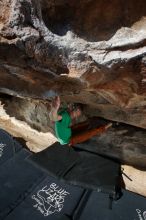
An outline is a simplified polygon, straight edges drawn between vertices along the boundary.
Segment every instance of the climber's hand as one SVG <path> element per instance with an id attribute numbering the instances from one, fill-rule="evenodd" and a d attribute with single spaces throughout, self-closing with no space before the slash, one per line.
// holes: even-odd
<path id="1" fill-rule="evenodd" d="M 58 110 L 60 106 L 61 102 L 60 101 L 60 97 L 58 96 L 56 96 L 52 102 L 52 106 Z"/>

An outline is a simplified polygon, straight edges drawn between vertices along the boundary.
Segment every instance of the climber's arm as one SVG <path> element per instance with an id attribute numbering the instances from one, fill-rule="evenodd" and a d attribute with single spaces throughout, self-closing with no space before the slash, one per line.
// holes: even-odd
<path id="1" fill-rule="evenodd" d="M 52 106 L 51 110 L 49 114 L 50 120 L 54 121 L 58 121 L 62 120 L 62 116 L 58 114 L 58 112 L 60 105 L 60 97 L 58 96 L 56 97 L 55 98 L 52 102 Z"/>

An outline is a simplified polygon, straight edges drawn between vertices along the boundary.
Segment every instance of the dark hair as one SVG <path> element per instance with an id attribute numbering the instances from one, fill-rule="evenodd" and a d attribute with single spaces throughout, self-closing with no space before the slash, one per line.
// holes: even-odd
<path id="1" fill-rule="evenodd" d="M 83 109 L 83 105 L 79 103 L 77 103 L 76 105 L 75 103 L 75 108 L 72 110 L 78 110 L 78 109 L 82 111 Z"/>

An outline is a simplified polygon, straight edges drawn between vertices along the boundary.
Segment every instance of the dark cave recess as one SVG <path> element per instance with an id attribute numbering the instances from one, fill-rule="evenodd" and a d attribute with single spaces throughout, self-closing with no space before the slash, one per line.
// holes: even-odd
<path id="1" fill-rule="evenodd" d="M 44 0 L 46 1 L 41 1 L 42 7 L 42 13 L 43 19 L 47 27 L 54 33 L 60 36 L 66 35 L 67 31 L 72 31 L 78 36 L 88 41 L 101 41 L 108 40 L 114 35 L 116 31 L 122 27 L 130 27 L 141 18 L 146 15 L 146 1 L 142 0 L 136 1 L 138 0 L 127 0 L 126 2 L 122 0 L 86 0 L 80 1 L 76 0 L 70 1 L 65 0 L 59 1 L 48 1 Z"/>

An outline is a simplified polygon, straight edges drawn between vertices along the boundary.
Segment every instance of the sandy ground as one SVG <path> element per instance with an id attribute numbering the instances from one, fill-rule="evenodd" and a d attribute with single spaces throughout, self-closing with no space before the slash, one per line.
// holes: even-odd
<path id="1" fill-rule="evenodd" d="M 23 121 L 17 120 L 17 119 L 13 117 L 9 117 L 9 116 L 5 111 L 2 104 L 0 102 L 0 127 L 10 133 L 12 136 L 21 138 L 25 140 L 26 142 L 27 147 L 32 151 L 34 152 L 38 152 L 53 144 L 57 140 L 55 136 L 53 136 L 50 132 L 46 133 L 39 132 L 31 128 L 28 124 Z"/>
<path id="2" fill-rule="evenodd" d="M 121 167 L 125 170 L 122 171 L 127 175 L 122 175 L 125 186 L 126 189 L 128 190 L 144 196 L 146 197 L 146 171 L 139 170 L 133 167 L 125 165 L 124 165 Z"/>

